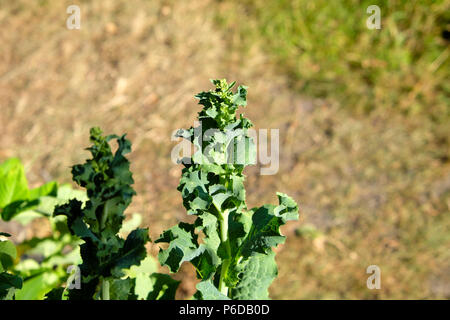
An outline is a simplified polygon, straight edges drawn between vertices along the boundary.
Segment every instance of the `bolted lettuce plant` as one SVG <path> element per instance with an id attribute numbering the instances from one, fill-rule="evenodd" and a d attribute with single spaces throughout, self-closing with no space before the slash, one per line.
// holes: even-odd
<path id="1" fill-rule="evenodd" d="M 146 292 L 146 299 L 174 299 L 176 289 L 179 282 L 172 279 L 167 275 L 155 273 L 148 274 L 147 281 L 140 276 L 130 277 L 131 266 L 135 270 L 145 269 L 143 264 L 138 267 L 147 255 L 145 246 L 150 240 L 148 233 L 148 229 L 138 228 L 130 232 L 125 240 L 119 234 L 125 217 L 124 212 L 136 193 L 132 187 L 133 181 L 129 160 L 124 156 L 131 151 L 131 143 L 123 136 L 119 137 L 115 135 L 102 136 L 102 131 L 98 128 L 92 128 L 90 132 L 90 139 L 93 144 L 89 149 L 93 157 L 80 165 L 75 165 L 72 169 L 73 180 L 82 187 L 86 188 L 88 199 L 85 204 L 75 199 L 71 200 L 66 204 L 57 206 L 54 211 L 55 216 L 63 215 L 67 217 L 67 224 L 71 233 L 82 239 L 84 243 L 80 247 L 82 262 L 80 266 L 81 282 L 79 288 L 66 288 L 69 300 L 79 299 L 128 300 L 138 299 L 136 286 L 140 286 L 139 292 Z M 57 299 L 62 298 L 63 291 L 60 287 L 47 295 L 47 299 Z M 116 139 L 118 146 L 117 150 L 113 155 L 109 143 L 111 139 Z M 142 283 L 137 283 L 136 278 L 147 284 L 147 288 L 142 288 Z"/>
<path id="2" fill-rule="evenodd" d="M 279 227 L 288 221 L 298 219 L 298 206 L 293 199 L 282 193 L 277 193 L 279 205 L 264 205 L 258 208 L 248 209 L 245 200 L 244 176 L 243 171 L 246 166 L 254 163 L 256 149 L 248 130 L 253 124 L 242 115 L 236 119 L 236 112 L 239 106 L 246 106 L 247 87 L 240 85 L 235 93 L 231 90 L 236 83 L 229 84 L 224 80 L 211 80 L 216 89 L 197 94 L 196 98 L 203 107 L 198 117 L 199 125 L 186 130 L 179 130 L 176 135 L 192 142 L 196 150 L 192 157 L 183 159 L 182 175 L 178 189 L 182 193 L 183 204 L 188 214 L 198 216 L 193 224 L 182 222 L 161 234 L 156 243 L 167 243 L 167 249 L 160 249 L 159 258 L 161 264 L 169 267 L 172 272 L 177 272 L 183 262 L 189 262 L 195 267 L 199 280 L 195 299 L 269 299 L 268 288 L 278 273 L 273 248 L 284 242 L 285 238 L 280 232 Z"/>

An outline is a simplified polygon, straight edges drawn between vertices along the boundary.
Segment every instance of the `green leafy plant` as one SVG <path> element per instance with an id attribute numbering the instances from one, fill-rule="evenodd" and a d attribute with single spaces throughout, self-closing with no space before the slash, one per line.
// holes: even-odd
<path id="1" fill-rule="evenodd" d="M 8 272 L 8 270 L 13 264 L 17 254 L 17 250 L 12 242 L 8 240 L 0 240 L 0 300 L 13 300 L 16 290 L 21 289 L 23 282 L 21 277 Z M 0 236 L 5 237 L 10 237 L 10 235 L 4 232 L 0 232 Z"/>
<path id="2" fill-rule="evenodd" d="M 79 240 L 71 235 L 64 220 L 60 217 L 52 217 L 52 212 L 57 204 L 61 204 L 73 197 L 85 202 L 86 196 L 82 191 L 75 190 L 69 185 L 60 186 L 54 181 L 49 182 L 37 188 L 29 189 L 24 167 L 20 160 L 16 158 L 11 158 L 0 164 L 0 211 L 2 220 L 16 222 L 21 224 L 25 228 L 36 219 L 46 220 L 51 227 L 47 236 L 35 237 L 16 244 L 15 249 L 15 263 L 11 264 L 10 270 L 23 279 L 22 288 L 15 291 L 15 300 L 31 300 L 42 299 L 46 292 L 57 286 L 62 285 L 67 279 L 66 269 L 68 265 L 77 264 L 80 260 L 78 246 Z"/>
<path id="3" fill-rule="evenodd" d="M 282 193 L 278 193 L 279 205 L 264 205 L 258 208 L 248 209 L 245 200 L 244 176 L 243 171 L 246 166 L 254 163 L 256 148 L 248 132 L 253 123 L 241 115 L 236 119 L 236 112 L 239 106 L 246 106 L 247 87 L 239 86 L 235 94 L 232 90 L 235 83 L 229 84 L 224 80 L 213 80 L 214 90 L 197 94 L 196 97 L 203 108 L 199 115 L 200 126 L 186 130 L 180 130 L 176 135 L 192 142 L 197 150 L 192 157 L 183 161 L 185 167 L 178 188 L 182 195 L 184 205 L 189 215 L 196 215 L 198 219 L 192 224 L 182 222 L 166 231 L 155 242 L 168 244 L 168 248 L 160 250 L 159 261 L 173 272 L 177 272 L 183 262 L 190 262 L 196 269 L 199 282 L 195 299 L 269 299 L 268 288 L 277 275 L 277 268 L 272 248 L 284 242 L 285 238 L 280 232 L 279 227 L 288 221 L 298 219 L 298 206 L 293 199 Z"/>
<path id="4" fill-rule="evenodd" d="M 66 216 L 69 230 L 83 241 L 80 249 L 82 262 L 79 266 L 81 275 L 81 283 L 79 288 L 56 289 L 47 295 L 47 299 L 57 299 L 61 298 L 74 299 L 133 300 L 147 292 L 146 299 L 174 299 L 175 292 L 178 282 L 163 274 L 151 273 L 152 269 L 148 264 L 147 254 L 145 245 L 149 242 L 148 229 L 138 228 L 130 232 L 125 240 L 119 234 L 125 217 L 124 212 L 136 193 L 131 186 L 134 182 L 129 168 L 130 164 L 125 155 L 131 151 L 131 143 L 123 136 L 110 135 L 103 137 L 100 128 L 92 128 L 90 138 L 93 145 L 88 149 L 93 157 L 81 165 L 75 165 L 72 169 L 73 180 L 82 187 L 86 188 L 88 199 L 85 204 L 78 200 L 74 199 L 65 204 L 55 207 L 54 216 Z M 109 144 L 111 139 L 116 139 L 118 147 L 114 155 Z M 148 280 L 144 288 L 136 283 L 136 279 L 143 281 L 143 277 Z"/>
<path id="5" fill-rule="evenodd" d="M 19 159 L 15 158 L 11 158 L 0 165 L 0 206 L 1 218 L 7 222 L 17 215 L 22 212 L 28 211 L 37 208 L 41 202 L 41 198 L 48 196 L 57 196 L 57 182 L 50 182 L 37 188 L 31 189 L 28 188 L 28 183 L 25 175 L 25 171 L 23 166 Z"/>

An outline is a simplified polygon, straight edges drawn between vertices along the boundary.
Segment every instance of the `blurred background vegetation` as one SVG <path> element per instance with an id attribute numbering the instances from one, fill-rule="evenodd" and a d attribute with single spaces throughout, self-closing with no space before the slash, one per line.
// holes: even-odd
<path id="1" fill-rule="evenodd" d="M 249 105 L 244 111 L 257 128 L 280 128 L 280 171 L 274 176 L 260 176 L 257 167 L 248 169 L 247 193 L 249 207 L 275 201 L 275 190 L 294 196 L 301 206 L 301 222 L 284 227 L 288 240 L 278 251 L 279 276 L 270 290 L 273 299 L 395 299 L 450 298 L 450 148 L 449 45 L 450 1 L 400 1 L 212 0 L 166 1 L 160 0 L 46 1 L 0 1 L 0 161 L 18 156 L 25 164 L 31 184 L 36 186 L 50 180 L 70 182 L 70 166 L 86 159 L 89 127 L 99 125 L 108 133 L 127 133 L 133 144 L 131 160 L 138 193 L 130 212 L 141 212 L 154 240 L 163 229 L 186 217 L 177 188 L 181 167 L 170 161 L 171 134 L 174 130 L 191 126 L 199 107 L 192 95 L 210 88 L 209 79 L 225 77 L 249 86 Z M 373 264 L 381 267 L 381 290 L 369 290 L 366 286 L 366 267 Z M 81 7 L 81 30 L 68 30 L 66 7 L 75 3 Z M 18 242 L 49 231 L 37 222 L 32 228 L 24 230 L 9 224 Z M 370 30 L 366 27 L 367 7 L 374 4 L 381 8 L 381 30 Z M 195 272 L 185 266 L 180 298 L 187 298 L 194 292 Z M 148 249 L 156 255 L 157 245 Z"/>

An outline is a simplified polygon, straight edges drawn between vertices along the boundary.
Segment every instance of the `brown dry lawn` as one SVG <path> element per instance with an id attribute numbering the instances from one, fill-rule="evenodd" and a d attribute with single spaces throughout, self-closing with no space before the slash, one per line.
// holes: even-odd
<path id="1" fill-rule="evenodd" d="M 0 162 L 9 157 L 19 157 L 26 165 L 29 179 L 34 186 L 53 179 L 63 182 L 70 182 L 70 166 L 86 159 L 89 127 L 99 126 L 107 133 L 127 133 L 133 144 L 131 159 L 138 194 L 129 212 L 142 212 L 154 240 L 164 229 L 187 218 L 177 188 L 181 167 L 170 162 L 170 152 L 175 143 L 169 139 L 174 129 L 190 127 L 199 109 L 192 95 L 210 88 L 209 78 L 226 78 L 249 86 L 249 104 L 245 112 L 257 128 L 280 128 L 280 170 L 275 176 L 260 176 L 258 168 L 248 168 L 247 190 L 249 207 L 276 202 L 275 191 L 285 192 L 295 198 L 301 206 L 301 220 L 283 228 L 288 240 L 278 251 L 279 276 L 270 290 L 273 299 L 354 298 L 450 298 L 449 217 L 450 167 L 442 152 L 448 155 L 448 143 L 441 144 L 431 135 L 429 122 L 385 112 L 375 112 L 368 116 L 356 116 L 330 103 L 302 97 L 291 89 L 286 78 L 257 46 L 243 54 L 229 46 L 225 30 L 220 30 L 214 23 L 215 2 L 198 0 L 186 2 L 158 1 L 76 1 L 82 9 L 82 30 L 67 30 L 65 8 L 74 1 L 21 1 L 0 1 Z M 382 273 L 382 290 L 369 290 L 366 286 L 366 267 L 373 264 L 380 266 Z M 185 266 L 188 281 L 184 281 L 180 297 L 187 297 L 194 291 L 194 271 Z"/>

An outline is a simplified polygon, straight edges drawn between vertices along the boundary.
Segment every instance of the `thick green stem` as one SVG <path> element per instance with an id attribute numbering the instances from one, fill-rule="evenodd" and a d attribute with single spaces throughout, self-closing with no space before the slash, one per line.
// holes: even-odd
<path id="1" fill-rule="evenodd" d="M 230 264 L 230 259 L 225 259 L 222 264 L 220 277 L 219 284 L 219 288 L 218 288 L 221 293 L 227 296 L 228 296 L 229 290 L 229 288 L 225 285 L 224 278 Z"/>
<path id="2" fill-rule="evenodd" d="M 222 243 L 224 243 L 229 258 L 224 260 L 222 264 L 219 282 L 219 291 L 223 294 L 227 296 L 229 292 L 228 288 L 225 283 L 224 278 L 228 270 L 230 264 L 231 254 L 231 250 L 229 241 L 228 236 L 228 209 L 223 212 L 219 210 L 220 218 L 220 234 Z"/>
<path id="3" fill-rule="evenodd" d="M 102 300 L 110 300 L 110 287 L 109 282 L 106 278 L 102 278 Z"/>
<path id="4" fill-rule="evenodd" d="M 105 228 L 106 223 L 108 216 L 108 203 L 107 201 L 104 205 L 103 209 L 103 213 L 102 214 L 100 226 L 102 230 Z"/>

